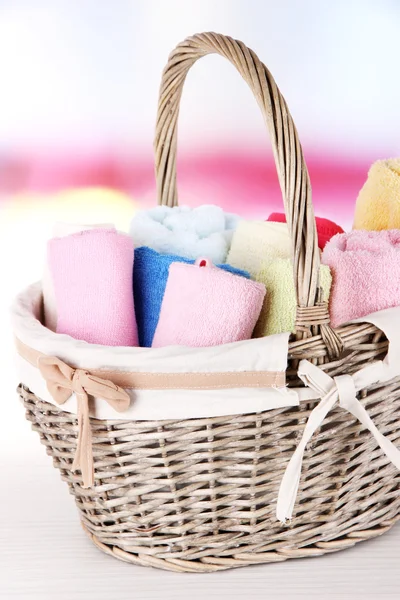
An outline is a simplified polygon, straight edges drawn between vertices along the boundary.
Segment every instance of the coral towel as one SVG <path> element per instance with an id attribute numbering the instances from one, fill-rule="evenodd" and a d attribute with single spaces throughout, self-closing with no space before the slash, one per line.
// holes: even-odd
<path id="1" fill-rule="evenodd" d="M 318 237 L 318 244 L 320 249 L 323 250 L 328 241 L 335 235 L 339 233 L 344 233 L 343 229 L 338 225 L 334 222 L 325 218 L 317 217 L 315 218 Z M 286 217 L 284 213 L 272 213 L 268 218 L 268 222 L 275 222 L 286 223 Z"/>
<path id="2" fill-rule="evenodd" d="M 78 339 L 97 344 L 112 346 L 137 346 L 138 342 L 132 291 L 133 242 L 130 237 L 111 229 L 94 229 L 59 238 L 54 238 L 48 242 L 48 258 L 50 271 L 54 287 L 58 315 L 57 333 L 64 333 Z"/>
<path id="3" fill-rule="evenodd" d="M 133 274 L 133 291 L 140 347 L 151 347 L 155 330 L 159 319 L 160 311 L 167 281 L 170 265 L 175 262 L 181 262 L 187 264 L 193 264 L 195 261 L 172 255 L 161 254 L 147 247 L 135 248 L 135 266 Z M 220 268 L 244 277 L 249 278 L 249 274 L 234 268 L 224 263 Z"/>
<path id="4" fill-rule="evenodd" d="M 400 229 L 400 158 L 376 161 L 371 167 L 369 171 L 367 180 L 360 192 L 357 200 L 355 212 L 354 229 L 380 230 L 387 229 Z"/>
<path id="5" fill-rule="evenodd" d="M 378 231 L 356 231 L 336 236 L 327 244 L 322 255 L 322 262 L 331 268 L 333 283 L 330 301 L 331 322 L 334 327 L 380 310 L 400 305 L 400 230 Z"/>
<path id="6" fill-rule="evenodd" d="M 273 223 L 261 221 L 241 221 L 238 226 L 233 236 L 231 247 L 227 259 L 228 263 L 237 268 L 243 269 L 250 273 L 251 277 L 255 278 L 260 269 L 262 264 L 266 258 L 287 258 L 291 257 L 292 248 L 287 225 L 283 223 Z"/>
<path id="7" fill-rule="evenodd" d="M 160 347 L 170 345 L 180 345 L 192 347 L 202 347 L 213 346 L 247 339 L 251 337 L 254 327 L 259 316 L 266 291 L 264 285 L 222 270 L 210 264 L 208 260 L 202 259 L 194 265 L 179 263 L 171 264 L 158 324 L 154 337 L 152 347 Z"/>

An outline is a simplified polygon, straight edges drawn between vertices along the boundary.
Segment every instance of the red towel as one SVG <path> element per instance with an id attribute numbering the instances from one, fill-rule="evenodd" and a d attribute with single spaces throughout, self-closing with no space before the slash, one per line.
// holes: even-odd
<path id="1" fill-rule="evenodd" d="M 344 230 L 338 225 L 332 221 L 326 218 L 316 217 L 316 223 L 318 238 L 318 244 L 320 249 L 323 250 L 327 242 L 335 235 L 339 233 L 344 233 Z M 271 222 L 286 222 L 286 218 L 285 214 L 281 213 L 271 213 L 267 220 Z"/>

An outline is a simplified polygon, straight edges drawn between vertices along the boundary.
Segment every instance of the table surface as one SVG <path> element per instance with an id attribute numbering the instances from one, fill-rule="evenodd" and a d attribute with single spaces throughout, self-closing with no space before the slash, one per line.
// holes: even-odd
<path id="1" fill-rule="evenodd" d="M 400 597 L 400 526 L 396 526 L 382 537 L 359 544 L 352 549 L 317 558 L 290 560 L 284 563 L 249 567 L 211 574 L 178 574 L 126 564 L 101 553 L 82 532 L 73 499 L 38 439 L 23 418 L 23 408 L 16 400 L 11 413 L 13 426 L 0 441 L 0 469 L 3 490 L 0 496 L 0 539 L 1 557 L 0 598 L 7 600 L 11 598 L 50 600 L 76 599 L 103 600 L 192 599 L 219 600 L 241 598 L 304 599 L 377 600 Z"/>

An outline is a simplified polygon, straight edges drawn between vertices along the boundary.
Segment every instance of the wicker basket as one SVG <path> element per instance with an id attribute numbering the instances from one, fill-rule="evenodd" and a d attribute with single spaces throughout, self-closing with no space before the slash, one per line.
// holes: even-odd
<path id="1" fill-rule="evenodd" d="M 77 435 L 76 416 L 41 400 L 22 384 L 18 388 L 30 421 L 76 499 L 84 530 L 101 550 L 124 561 L 176 571 L 202 572 L 323 554 L 347 548 L 358 542 L 385 533 L 400 516 L 400 476 L 369 434 L 351 414 L 335 406 L 306 449 L 300 486 L 292 521 L 284 526 L 276 520 L 275 510 L 279 486 L 287 465 L 299 441 L 308 418 L 317 401 L 302 403 L 300 407 L 277 409 L 265 413 L 183 420 L 155 421 L 91 420 L 96 474 L 101 476 L 101 483 L 89 489 L 83 489 L 79 475 L 71 470 Z M 329 327 L 326 305 L 318 302 L 319 253 L 317 246 L 309 179 L 297 133 L 285 102 L 268 70 L 242 42 L 213 33 L 192 36 L 172 52 L 162 78 L 155 147 L 159 202 L 172 207 L 177 202 L 176 173 L 177 120 L 182 89 L 188 69 L 201 57 L 214 52 L 230 60 L 253 91 L 269 129 L 293 245 L 295 283 L 298 301 L 296 332 L 290 344 L 287 380 L 292 387 L 301 385 L 296 375 L 299 359 L 308 359 L 332 376 L 355 373 L 365 364 L 385 356 L 389 344 L 381 331 L 371 324 L 346 325 L 335 332 Z M 373 385 L 358 396 L 381 432 L 395 443 L 400 441 L 400 378 L 385 385 Z"/>

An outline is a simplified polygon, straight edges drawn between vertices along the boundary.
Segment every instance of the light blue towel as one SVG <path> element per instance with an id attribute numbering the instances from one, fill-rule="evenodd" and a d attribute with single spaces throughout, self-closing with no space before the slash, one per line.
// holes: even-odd
<path id="1" fill-rule="evenodd" d="M 224 263 L 231 244 L 233 234 L 240 220 L 239 216 L 224 212 L 220 207 L 211 205 L 204 205 L 193 209 L 184 206 L 174 207 L 158 206 L 152 209 L 136 212 L 131 223 L 130 232 L 135 248 L 146 246 L 163 254 L 176 255 L 195 260 L 200 257 L 206 257 L 215 264 Z"/>
<path id="2" fill-rule="evenodd" d="M 133 276 L 133 288 L 136 319 L 138 328 L 139 344 L 143 347 L 151 347 L 155 331 L 158 323 L 159 315 L 167 281 L 170 264 L 174 262 L 182 262 L 188 264 L 193 264 L 195 260 L 192 260 L 173 255 L 161 254 L 147 247 L 135 248 Z M 249 278 L 251 278 L 247 272 L 234 268 L 227 264 L 222 264 L 217 266 L 234 274 Z"/>

